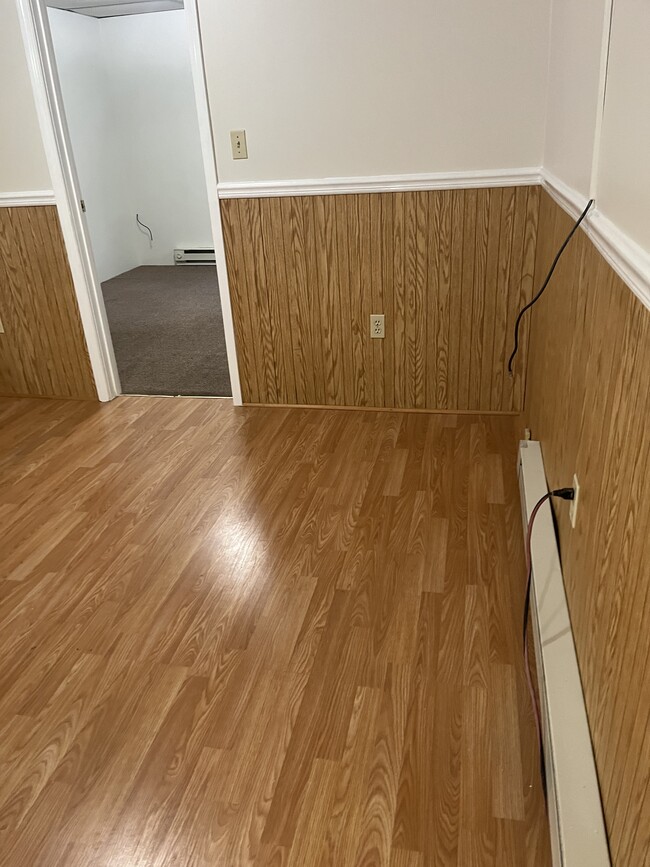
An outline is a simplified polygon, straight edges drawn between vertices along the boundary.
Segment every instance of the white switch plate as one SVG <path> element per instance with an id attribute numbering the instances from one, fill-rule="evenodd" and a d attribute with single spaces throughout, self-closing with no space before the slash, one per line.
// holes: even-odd
<path id="1" fill-rule="evenodd" d="M 577 513 L 579 498 L 580 488 L 577 476 L 574 473 L 573 481 L 574 495 L 574 499 L 570 501 L 569 512 L 569 516 L 572 528 L 576 526 Z"/>
<path id="2" fill-rule="evenodd" d="M 230 132 L 232 153 L 232 156 L 235 160 L 248 158 L 246 138 L 246 134 L 245 130 L 235 130 Z"/>
<path id="3" fill-rule="evenodd" d="M 370 332 L 372 338 L 384 338 L 385 334 L 384 314 L 370 314 Z"/>

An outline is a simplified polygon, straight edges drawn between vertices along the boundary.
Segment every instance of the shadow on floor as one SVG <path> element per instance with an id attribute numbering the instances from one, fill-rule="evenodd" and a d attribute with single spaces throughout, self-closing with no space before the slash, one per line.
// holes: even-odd
<path id="1" fill-rule="evenodd" d="M 102 283 L 102 287 L 123 393 L 133 394 L 231 396 L 231 392 L 216 271 L 214 266 L 173 266 L 140 266 Z"/>

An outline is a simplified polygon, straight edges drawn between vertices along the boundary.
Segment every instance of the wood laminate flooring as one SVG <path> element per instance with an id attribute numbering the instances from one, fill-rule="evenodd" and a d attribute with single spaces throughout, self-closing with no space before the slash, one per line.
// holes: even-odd
<path id="1" fill-rule="evenodd" d="M 521 664 L 520 620 L 524 583 L 523 545 L 515 469 L 515 421 L 510 418 L 328 410 L 233 408 L 229 400 L 121 398 L 107 404 L 8 399 L 0 401 L 2 572 L 0 579 L 0 861 L 1 865 L 261 867 L 447 867 L 548 867 L 550 859 L 534 732 Z"/>

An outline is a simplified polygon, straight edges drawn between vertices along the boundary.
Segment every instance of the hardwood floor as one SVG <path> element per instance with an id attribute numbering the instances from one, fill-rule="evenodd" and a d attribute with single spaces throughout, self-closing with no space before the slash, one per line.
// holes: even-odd
<path id="1" fill-rule="evenodd" d="M 550 860 L 533 725 L 522 672 L 519 633 L 524 567 L 515 465 L 515 434 L 513 418 L 231 407 L 230 401 L 122 398 L 106 405 L 30 400 L 0 400 L 0 516 L 3 544 L 0 608 L 0 848 L 2 865 L 105 865 L 385 867 L 546 867 Z"/>

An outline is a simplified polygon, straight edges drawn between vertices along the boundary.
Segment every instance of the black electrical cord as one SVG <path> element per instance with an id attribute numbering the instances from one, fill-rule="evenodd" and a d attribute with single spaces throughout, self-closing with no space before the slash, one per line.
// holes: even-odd
<path id="1" fill-rule="evenodd" d="M 514 347 L 508 362 L 508 372 L 512 376 L 512 368 L 514 359 L 518 351 L 519 345 L 519 327 L 524 314 L 529 309 L 537 302 L 547 287 L 551 279 L 557 265 L 564 251 L 583 220 L 594 203 L 595 199 L 590 199 L 588 203 L 560 248 L 540 289 L 530 302 L 521 309 L 517 317 L 514 328 Z"/>
<path id="2" fill-rule="evenodd" d="M 568 500 L 573 500 L 575 495 L 574 489 L 569 487 L 548 492 L 538 500 L 531 512 L 527 527 L 525 552 L 526 556 L 527 579 L 523 615 L 523 649 L 526 677 L 536 724 L 539 749 L 540 771 L 545 802 L 547 803 L 547 785 L 544 756 L 544 749 L 541 722 L 541 714 L 535 690 L 533 684 L 528 649 L 528 628 L 532 579 L 531 537 L 534 523 L 537 514 L 544 503 L 552 497 L 557 497 Z"/>
<path id="3" fill-rule="evenodd" d="M 136 219 L 137 223 L 145 229 L 146 229 L 149 234 L 150 238 L 150 242 L 153 243 L 153 235 L 151 230 L 150 227 L 143 223 L 139 218 L 139 214 L 136 213 Z"/>

